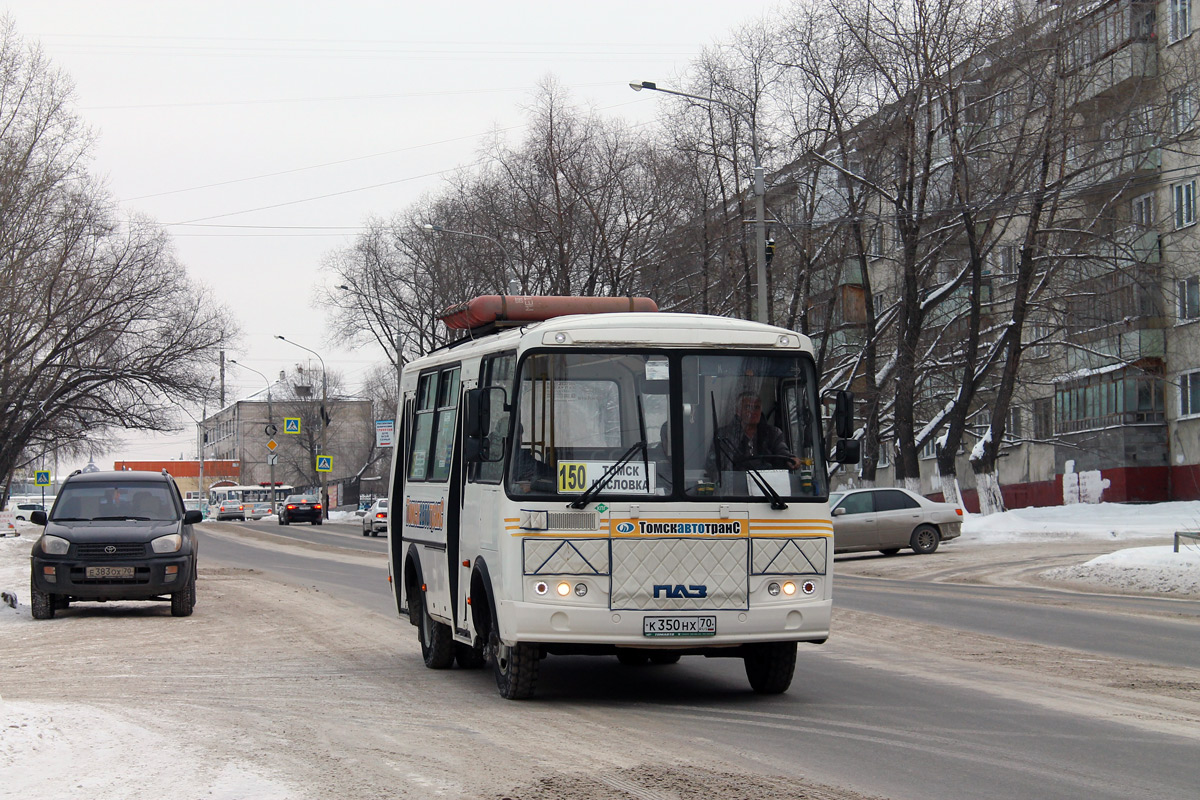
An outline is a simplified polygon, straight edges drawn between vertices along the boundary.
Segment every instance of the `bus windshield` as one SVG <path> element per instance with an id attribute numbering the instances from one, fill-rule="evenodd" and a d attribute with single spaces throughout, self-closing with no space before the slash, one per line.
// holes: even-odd
<path id="1" fill-rule="evenodd" d="M 516 416 L 507 473 L 507 490 L 514 496 L 541 496 L 572 500 L 611 497 L 645 500 L 824 500 L 827 493 L 814 369 L 811 358 L 802 352 L 775 353 L 624 351 L 614 352 L 537 352 L 521 361 L 516 392 Z"/>

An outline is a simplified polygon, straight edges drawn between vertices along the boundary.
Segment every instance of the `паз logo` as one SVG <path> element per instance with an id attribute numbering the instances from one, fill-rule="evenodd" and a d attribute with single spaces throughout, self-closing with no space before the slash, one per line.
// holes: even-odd
<path id="1" fill-rule="evenodd" d="M 698 599 L 707 597 L 707 585 L 692 585 L 686 586 L 677 584 L 675 585 L 654 585 L 653 590 L 655 599 L 665 596 L 670 599 Z"/>
<path id="2" fill-rule="evenodd" d="M 616 527 L 616 531 L 619 533 L 630 533 L 634 531 L 634 524 L 631 522 L 620 522 Z"/>

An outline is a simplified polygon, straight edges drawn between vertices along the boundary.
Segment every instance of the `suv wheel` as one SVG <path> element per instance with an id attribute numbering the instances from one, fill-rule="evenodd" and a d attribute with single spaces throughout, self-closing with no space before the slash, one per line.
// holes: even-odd
<path id="1" fill-rule="evenodd" d="M 196 596 L 195 592 L 196 582 L 194 573 L 186 585 L 178 592 L 171 594 L 171 612 L 173 616 L 179 617 L 183 617 L 191 615 L 195 606 Z"/>
<path id="2" fill-rule="evenodd" d="M 52 619 L 55 615 L 55 599 L 52 594 L 40 591 L 36 586 L 31 584 L 31 599 L 32 615 L 34 619 Z"/>

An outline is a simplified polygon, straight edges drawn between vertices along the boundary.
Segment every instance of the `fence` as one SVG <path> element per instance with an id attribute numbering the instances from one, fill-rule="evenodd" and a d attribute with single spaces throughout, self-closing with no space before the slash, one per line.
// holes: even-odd
<path id="1" fill-rule="evenodd" d="M 1180 543 L 1181 539 L 1191 539 L 1200 545 L 1200 532 L 1190 531 L 1178 531 L 1174 533 L 1174 552 L 1178 553 L 1180 549 Z"/>

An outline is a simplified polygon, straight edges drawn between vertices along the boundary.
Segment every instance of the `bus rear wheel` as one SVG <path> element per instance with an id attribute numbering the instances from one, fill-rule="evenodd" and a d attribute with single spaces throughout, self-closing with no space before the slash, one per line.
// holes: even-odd
<path id="1" fill-rule="evenodd" d="M 781 694 L 789 688 L 794 672 L 797 654 L 797 644 L 793 642 L 773 642 L 748 645 L 748 651 L 744 658 L 745 670 L 752 689 L 759 694 Z"/>
<path id="2" fill-rule="evenodd" d="M 423 660 L 427 667 L 433 669 L 447 669 L 452 666 L 455 654 L 453 636 L 449 626 L 432 619 L 428 613 L 422 595 L 415 595 L 413 604 L 414 608 L 410 608 L 410 615 L 418 620 L 418 634 Z"/>

